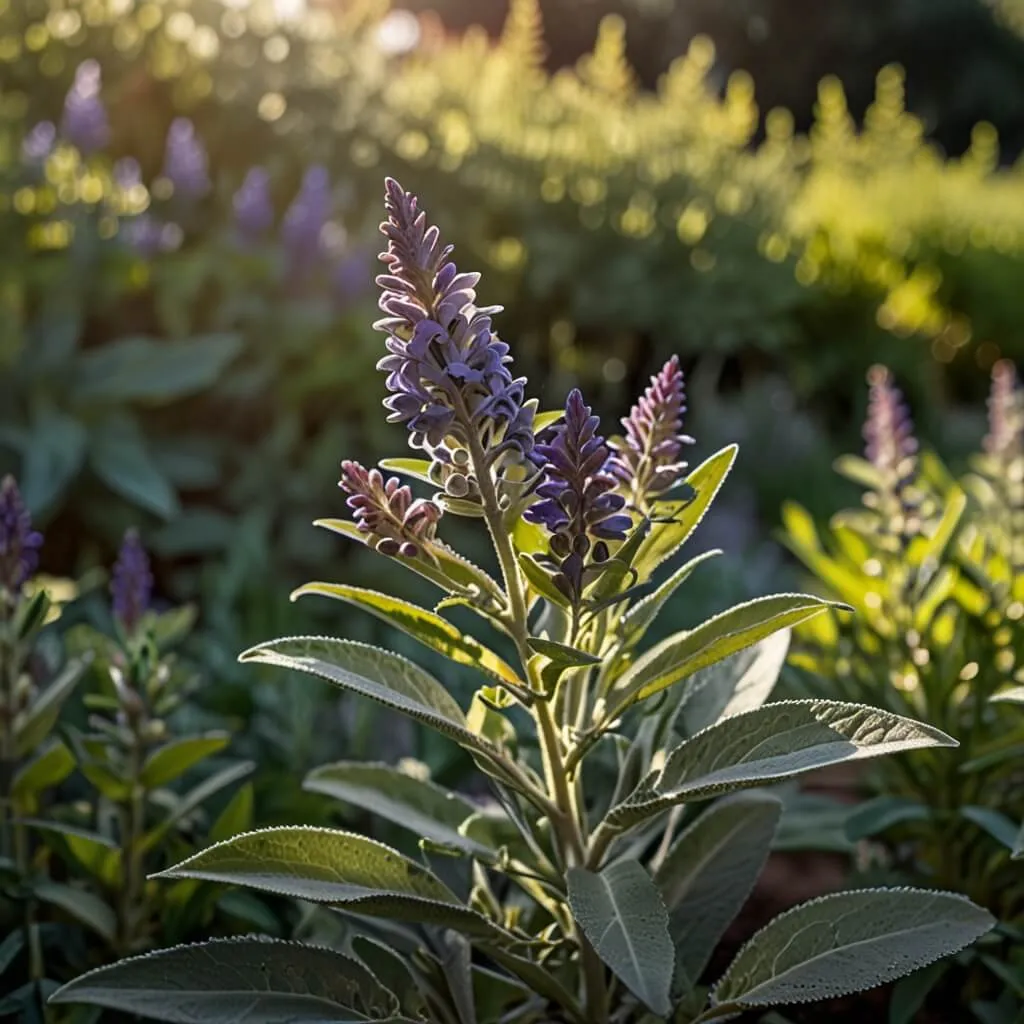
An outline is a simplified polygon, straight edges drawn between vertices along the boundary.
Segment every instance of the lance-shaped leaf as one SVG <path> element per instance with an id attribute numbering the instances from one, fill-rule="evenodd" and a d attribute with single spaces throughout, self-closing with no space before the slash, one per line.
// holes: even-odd
<path id="1" fill-rule="evenodd" d="M 74 756 L 68 747 L 60 740 L 55 740 L 44 748 L 30 761 L 18 770 L 11 783 L 11 796 L 16 800 L 25 800 L 44 790 L 60 784 L 74 770 L 75 764 Z"/>
<path id="2" fill-rule="evenodd" d="M 75 687 L 92 658 L 91 652 L 88 657 L 69 662 L 60 673 L 40 694 L 29 708 L 23 722 L 17 726 L 16 751 L 19 758 L 27 757 L 46 739 L 57 722 L 62 706 Z"/>
<path id="3" fill-rule="evenodd" d="M 449 888 L 430 871 L 386 845 L 353 833 L 313 827 L 280 827 L 245 833 L 207 848 L 155 877 L 189 878 L 241 885 L 267 892 L 348 909 L 356 913 L 445 926 L 479 935 L 502 936 L 501 930 L 479 914 L 463 905 Z"/>
<path id="4" fill-rule="evenodd" d="M 991 929 L 996 920 L 962 895 L 913 889 L 870 889 L 825 896 L 797 907 L 772 920 L 742 948 L 712 992 L 712 1006 L 761 1007 L 834 998 L 884 984 L 961 950 Z"/>
<path id="5" fill-rule="evenodd" d="M 549 639 L 530 637 L 527 641 L 528 646 L 535 652 L 542 655 L 557 665 L 564 668 L 590 666 L 601 664 L 601 659 L 589 653 Z"/>
<path id="6" fill-rule="evenodd" d="M 466 798 L 426 780 L 413 777 L 389 765 L 360 762 L 339 762 L 317 768 L 307 775 L 302 787 L 308 791 L 321 793 L 368 811 L 408 829 L 425 838 L 463 850 L 470 854 L 486 854 L 494 851 L 465 835 L 459 828 L 481 809 Z"/>
<path id="7" fill-rule="evenodd" d="M 778 631 L 799 624 L 831 607 L 842 607 L 810 595 L 784 594 L 761 598 L 734 607 L 708 620 L 690 631 L 669 637 L 639 658 L 623 676 L 615 688 L 618 699 L 616 718 L 631 704 L 648 698 L 688 678 L 698 671 L 752 645 Z"/>
<path id="8" fill-rule="evenodd" d="M 716 802 L 681 834 L 654 876 L 670 914 L 670 933 L 675 946 L 676 970 L 673 988 L 678 999 L 684 996 L 695 986 L 718 943 L 750 894 L 767 860 L 782 811 L 782 802 L 774 796 L 756 791 L 736 794 Z"/>
<path id="9" fill-rule="evenodd" d="M 310 583 L 299 588 L 291 594 L 293 600 L 308 594 L 315 594 L 343 601 L 365 610 L 406 633 L 456 663 L 478 668 L 501 681 L 524 685 L 515 672 L 506 662 L 437 614 L 406 601 L 382 593 L 342 584 Z"/>
<path id="10" fill-rule="evenodd" d="M 660 501 L 656 502 L 651 529 L 641 545 L 633 564 L 638 570 L 642 579 L 648 578 L 661 563 L 674 555 L 696 529 L 732 467 L 738 451 L 737 445 L 729 445 L 705 461 L 686 477 L 684 483 L 696 493 L 692 499 L 685 501 Z"/>
<path id="11" fill-rule="evenodd" d="M 567 874 L 569 902 L 574 917 L 600 957 L 633 994 L 658 1015 L 664 1017 L 671 1012 L 670 994 L 675 956 L 669 932 L 668 913 L 657 886 L 639 861 L 626 859 L 611 865 L 599 873 L 573 867 Z"/>
<path id="12" fill-rule="evenodd" d="M 785 629 L 772 634 L 755 644 L 694 674 L 687 682 L 684 694 L 679 706 L 679 715 L 687 735 L 692 735 L 724 718 L 760 707 L 766 702 L 775 686 L 789 650 L 792 631 Z"/>
<path id="13" fill-rule="evenodd" d="M 143 766 L 141 780 L 146 787 L 155 788 L 165 785 L 184 774 L 192 767 L 226 747 L 230 739 L 227 733 L 218 732 L 204 735 L 179 738 L 171 741 L 151 753 Z"/>
<path id="14" fill-rule="evenodd" d="M 632 647 L 639 643 L 666 603 L 680 586 L 684 583 L 700 564 L 721 554 L 721 549 L 712 549 L 697 556 L 687 562 L 670 575 L 657 589 L 633 605 L 621 618 L 618 631 L 627 646 Z"/>
<path id="15" fill-rule="evenodd" d="M 957 746 L 957 741 L 935 728 L 895 714 L 853 703 L 819 700 L 794 700 L 774 703 L 721 721 L 674 748 L 660 773 L 649 775 L 625 801 L 612 809 L 606 820 L 610 828 L 625 829 L 673 805 L 781 781 L 832 764 L 935 746 Z"/>
<path id="16" fill-rule="evenodd" d="M 409 716 L 441 732 L 463 746 L 491 758 L 501 756 L 496 748 L 483 737 L 471 731 L 460 706 L 434 677 L 409 660 L 390 652 L 358 642 L 319 637 L 295 637 L 280 639 L 251 648 L 239 657 L 241 662 L 258 662 L 309 673 Z"/>
<path id="17" fill-rule="evenodd" d="M 82 1003 L 182 1024 L 232 1024 L 242 1017 L 252 1024 L 291 1024 L 296 1020 L 341 1021 L 394 1019 L 398 1002 L 359 961 L 322 947 L 265 939 L 221 939 L 195 945 L 179 946 L 131 958 L 91 971 L 60 988 L 49 1000 L 58 1004 Z"/>

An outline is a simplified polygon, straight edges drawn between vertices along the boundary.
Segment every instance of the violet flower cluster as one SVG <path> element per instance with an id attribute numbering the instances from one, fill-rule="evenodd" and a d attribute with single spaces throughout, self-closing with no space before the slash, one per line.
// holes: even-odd
<path id="1" fill-rule="evenodd" d="M 434 539 L 438 522 L 443 510 L 433 501 L 413 498 L 410 488 L 401 484 L 397 477 L 385 478 L 378 468 L 368 470 L 357 462 L 347 460 L 341 463 L 342 475 L 339 485 L 348 496 L 347 504 L 353 511 L 353 518 L 358 528 L 376 550 L 386 555 L 413 558 L 421 553 L 423 544 Z"/>
<path id="2" fill-rule="evenodd" d="M 201 198 L 209 192 L 211 185 L 208 170 L 208 156 L 202 141 L 197 134 L 193 122 L 187 118 L 179 117 L 173 120 L 168 130 L 162 176 L 172 183 L 175 194 L 185 199 L 192 200 Z"/>
<path id="3" fill-rule="evenodd" d="M 274 221 L 274 211 L 270 189 L 270 176 L 266 169 L 259 167 L 253 167 L 247 173 L 245 179 L 232 198 L 236 226 L 241 237 L 247 241 L 254 241 L 268 232 Z"/>
<path id="4" fill-rule="evenodd" d="M 62 137 L 84 155 L 89 155 L 104 148 L 110 141 L 110 127 L 100 94 L 102 85 L 101 69 L 97 61 L 90 59 L 80 64 L 76 70 L 73 83 L 66 96 L 60 128 Z"/>
<path id="5" fill-rule="evenodd" d="M 26 134 L 22 142 L 21 155 L 24 163 L 31 166 L 38 166 L 43 164 L 51 154 L 56 143 L 57 134 L 56 127 L 53 122 L 44 120 L 35 124 L 31 130 Z"/>
<path id="6" fill-rule="evenodd" d="M 0 484 L 0 591 L 6 592 L 9 599 L 16 598 L 27 580 L 34 572 L 38 564 L 38 552 L 43 542 L 42 535 L 33 529 L 31 517 L 13 477 L 5 476 Z"/>
<path id="7" fill-rule="evenodd" d="M 387 375 L 389 421 L 405 424 L 413 447 L 426 450 L 436 462 L 451 463 L 456 449 L 483 451 L 492 467 L 504 453 L 521 464 L 533 448 L 533 404 L 524 403 L 525 378 L 512 378 L 508 346 L 493 332 L 491 317 L 499 308 L 475 305 L 478 273 L 460 273 L 449 257 L 453 247 L 442 244 L 437 227 L 429 226 L 418 202 L 393 179 L 386 180 L 386 220 L 380 227 L 388 242 L 381 259 L 389 268 L 376 279 L 383 292 L 378 304 L 386 315 L 373 326 L 387 334 L 387 355 L 377 364 Z M 474 484 L 469 475 L 454 474 L 458 490 L 471 495 Z"/>
<path id="8" fill-rule="evenodd" d="M 865 495 L 865 502 L 881 514 L 884 531 L 896 534 L 905 540 L 917 533 L 920 527 L 921 496 L 916 486 L 918 445 L 908 408 L 888 369 L 876 365 L 869 372 L 869 405 L 863 435 L 866 443 L 865 458 L 879 471 L 881 478 L 881 491 Z"/>
<path id="9" fill-rule="evenodd" d="M 111 585 L 113 617 L 129 637 L 134 634 L 150 605 L 153 583 L 149 559 L 136 530 L 130 528 L 124 536 L 117 560 L 113 569 Z"/>
<path id="10" fill-rule="evenodd" d="M 986 452 L 1003 462 L 1008 462 L 1024 453 L 1024 392 L 1018 386 L 1016 371 L 1011 361 L 1000 360 L 993 366 L 991 390 L 988 402 L 988 417 L 989 429 L 983 443 Z"/>
<path id="11" fill-rule="evenodd" d="M 576 388 L 568 395 L 564 420 L 536 445 L 531 457 L 544 474 L 536 493 L 540 499 L 526 510 L 525 519 L 544 526 L 551 535 L 549 546 L 550 558 L 557 570 L 553 583 L 571 600 L 578 602 L 585 587 L 587 566 L 605 562 L 609 555 L 608 541 L 622 541 L 633 523 L 631 517 L 623 512 L 626 502 L 621 494 L 616 493 L 617 479 L 609 470 L 609 447 L 597 431 L 599 420 L 585 403 L 580 391 Z"/>
<path id="12" fill-rule="evenodd" d="M 323 247 L 322 238 L 325 227 L 331 215 L 332 202 L 330 178 L 326 168 L 320 165 L 312 165 L 305 173 L 299 190 L 285 214 L 281 230 L 281 235 L 290 272 L 293 277 L 300 277 L 307 273 L 319 258 Z"/>
<path id="13" fill-rule="evenodd" d="M 612 438 L 609 442 L 612 454 L 607 467 L 608 472 L 615 477 L 631 506 L 645 512 L 651 500 L 665 493 L 679 481 L 688 464 L 680 458 L 684 446 L 694 443 L 693 438 L 682 433 L 683 417 L 686 411 L 684 381 L 677 356 L 673 356 L 651 380 L 649 386 L 622 422 L 625 433 L 624 438 Z"/>

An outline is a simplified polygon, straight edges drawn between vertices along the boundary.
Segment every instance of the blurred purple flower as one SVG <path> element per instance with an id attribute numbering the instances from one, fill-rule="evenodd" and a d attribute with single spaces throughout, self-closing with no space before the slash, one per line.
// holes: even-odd
<path id="1" fill-rule="evenodd" d="M 181 245 L 182 233 L 180 226 L 172 222 L 162 222 L 147 211 L 121 222 L 120 231 L 122 239 L 138 254 L 146 258 L 151 258 L 159 253 L 175 251 Z"/>
<path id="2" fill-rule="evenodd" d="M 349 496 L 346 503 L 353 511 L 353 517 L 360 531 L 367 534 L 374 548 L 385 555 L 415 557 L 420 553 L 420 543 L 433 540 L 442 509 L 431 500 L 413 498 L 410 488 L 401 484 L 397 477 L 385 478 L 378 468 L 368 470 L 357 462 L 346 460 L 341 464 L 342 476 L 339 485 Z"/>
<path id="3" fill-rule="evenodd" d="M 1024 450 L 1024 392 L 1018 386 L 1016 370 L 1011 360 L 1003 359 L 996 362 L 992 369 L 992 379 L 990 395 L 988 401 L 988 415 L 989 429 L 983 443 L 984 450 L 991 455 L 1004 460 L 1013 458 Z"/>
<path id="4" fill-rule="evenodd" d="M 111 586 L 113 615 L 127 635 L 132 635 L 136 630 L 143 616 L 150 606 L 153 582 L 149 559 L 136 530 L 130 528 L 124 536 L 117 560 L 113 568 Z"/>
<path id="5" fill-rule="evenodd" d="M 693 444 L 693 438 L 681 433 L 683 415 L 686 411 L 684 381 L 677 356 L 673 356 L 651 380 L 649 386 L 622 422 L 625 432 L 625 438 L 609 440 L 609 446 L 613 451 L 607 469 L 620 483 L 631 504 L 641 509 L 646 508 L 648 500 L 669 490 L 680 478 L 687 465 L 680 457 L 684 445 Z"/>
<path id="6" fill-rule="evenodd" d="M 584 587 L 584 573 L 589 563 L 601 563 L 608 558 L 607 541 L 623 540 L 632 523 L 630 516 L 624 513 L 625 499 L 615 492 L 616 480 L 608 471 L 609 448 L 597 431 L 599 420 L 591 412 L 577 388 L 568 395 L 563 423 L 549 430 L 530 456 L 543 472 L 543 479 L 536 492 L 540 500 L 526 510 L 525 519 L 543 526 L 551 533 L 550 555 L 560 571 L 553 581 L 569 599 L 578 600 Z"/>
<path id="7" fill-rule="evenodd" d="M 389 421 L 405 423 L 412 447 L 425 448 L 436 458 L 447 458 L 441 444 L 450 438 L 467 447 L 480 444 L 492 465 L 502 453 L 509 452 L 519 460 L 533 449 L 533 404 L 524 404 L 525 378 L 512 378 L 508 346 L 493 332 L 491 317 L 501 307 L 477 307 L 475 288 L 480 274 L 459 272 L 449 257 L 452 247 L 442 245 L 437 227 L 427 225 L 426 214 L 418 210 L 418 200 L 391 178 L 386 180 L 386 220 L 380 227 L 388 242 L 381 259 L 389 269 L 376 279 L 383 291 L 378 304 L 386 316 L 373 325 L 388 334 L 386 345 L 389 354 L 377 364 L 387 375 Z"/>
<path id="8" fill-rule="evenodd" d="M 199 199 L 208 193 L 211 187 L 208 171 L 208 157 L 205 147 L 196 133 L 195 126 L 189 118 L 179 117 L 173 120 L 168 130 L 162 174 L 173 186 L 175 194 L 187 199 Z"/>
<path id="9" fill-rule="evenodd" d="M 863 434 L 866 443 L 865 456 L 876 468 L 887 474 L 894 474 L 898 477 L 906 476 L 908 468 L 912 469 L 918 446 L 913 431 L 913 423 L 901 392 L 894 384 L 890 371 L 882 366 L 874 366 L 869 372 L 869 406 Z M 909 460 L 910 467 L 903 465 Z"/>
<path id="10" fill-rule="evenodd" d="M 366 250 L 358 249 L 341 258 L 337 264 L 333 276 L 333 283 L 337 297 L 344 302 L 355 300 L 367 292 L 372 283 L 372 263 Z"/>
<path id="11" fill-rule="evenodd" d="M 73 84 L 66 96 L 60 129 L 61 135 L 84 155 L 89 155 L 106 147 L 110 139 L 110 127 L 100 94 L 102 82 L 100 65 L 94 60 L 90 59 L 80 64 L 76 70 Z"/>
<path id="12" fill-rule="evenodd" d="M 322 254 L 322 233 L 331 213 L 332 202 L 330 178 L 327 169 L 320 165 L 312 165 L 305 173 L 300 189 L 285 214 L 281 230 L 282 239 L 285 249 L 290 273 L 294 277 L 300 277 L 309 271 Z"/>
<path id="13" fill-rule="evenodd" d="M 141 167 L 138 161 L 132 157 L 125 157 L 116 161 L 113 166 L 112 172 L 114 180 L 119 188 L 126 190 L 143 184 Z"/>
<path id="14" fill-rule="evenodd" d="M 242 238 L 247 241 L 253 241 L 266 233 L 274 223 L 274 211 L 270 191 L 270 175 L 263 167 L 254 167 L 249 169 L 242 184 L 233 196 L 233 207 L 236 226 Z"/>
<path id="15" fill-rule="evenodd" d="M 32 575 L 38 564 L 38 551 L 44 541 L 41 534 L 33 530 L 30 513 L 25 506 L 14 478 L 6 475 L 0 483 L 0 588 L 10 595 L 17 596 L 26 580 Z"/>
<path id="16" fill-rule="evenodd" d="M 30 165 L 39 165 L 45 162 L 53 150 L 56 140 L 56 127 L 51 121 L 40 121 L 24 137 L 21 150 L 23 162 Z"/>

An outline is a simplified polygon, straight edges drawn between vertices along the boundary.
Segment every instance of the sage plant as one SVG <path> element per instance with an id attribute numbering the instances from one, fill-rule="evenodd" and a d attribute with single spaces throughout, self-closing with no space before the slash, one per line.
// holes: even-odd
<path id="1" fill-rule="evenodd" d="M 644 638 L 659 612 L 710 553 L 677 565 L 676 556 L 704 515 L 736 458 L 731 446 L 683 473 L 682 378 L 673 360 L 657 376 L 627 421 L 625 439 L 606 441 L 584 396 L 573 390 L 562 409 L 540 413 L 494 327 L 497 308 L 476 305 L 479 274 L 460 272 L 413 195 L 387 181 L 382 303 L 388 419 L 404 427 L 414 454 L 371 468 L 344 462 L 341 483 L 354 518 L 321 520 L 319 525 L 419 573 L 442 592 L 433 610 L 388 593 L 328 582 L 309 583 L 295 593 L 329 598 L 379 618 L 481 679 L 467 711 L 437 677 L 397 653 L 344 639 L 304 636 L 273 640 L 243 653 L 242 660 L 311 674 L 436 730 L 467 751 L 490 788 L 486 799 L 448 790 L 401 766 L 343 761 L 314 770 L 305 785 L 410 831 L 402 851 L 356 833 L 298 826 L 243 833 L 188 858 L 160 877 L 236 884 L 331 907 L 349 926 L 337 948 L 245 938 L 171 948 L 89 973 L 58 992 L 52 1001 L 92 1003 L 173 1021 L 296 1020 L 539 1024 L 726 1020 L 748 1009 L 829 997 L 881 984 L 964 947 L 992 925 L 988 914 L 957 894 L 909 889 L 841 892 L 790 910 L 755 935 L 720 976 L 707 976 L 711 955 L 753 886 L 769 852 L 782 807 L 771 787 L 813 768 L 900 751 L 955 745 L 944 732 L 897 714 L 830 699 L 766 703 L 786 654 L 790 629 L 834 606 L 816 597 L 786 593 L 747 602 L 650 646 Z M 496 574 L 470 563 L 443 540 L 472 524 L 476 519 L 491 538 Z M 456 627 L 448 609 L 477 617 L 480 635 Z M 419 498 L 397 473 L 435 489 Z"/>

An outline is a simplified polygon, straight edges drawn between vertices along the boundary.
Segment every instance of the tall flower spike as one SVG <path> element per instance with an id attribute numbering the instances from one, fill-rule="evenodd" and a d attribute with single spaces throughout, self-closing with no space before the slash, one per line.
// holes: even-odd
<path id="1" fill-rule="evenodd" d="M 357 462 L 347 460 L 341 463 L 342 475 L 339 485 L 349 496 L 347 501 L 359 530 L 367 535 L 374 548 L 385 555 L 415 557 L 420 553 L 421 545 L 434 539 L 437 523 L 442 514 L 442 509 L 432 501 L 413 498 L 410 488 L 401 484 L 397 477 L 385 478 L 377 468 L 368 470 Z"/>
<path id="2" fill-rule="evenodd" d="M 920 530 L 922 497 L 916 485 L 918 444 L 913 432 L 913 423 L 901 392 L 894 384 L 891 373 L 884 366 L 873 366 L 868 375 L 870 389 L 868 411 L 863 433 L 866 444 L 865 456 L 881 474 L 880 489 L 864 495 L 864 503 L 880 514 L 883 532 L 906 540 Z"/>
<path id="3" fill-rule="evenodd" d="M 281 234 L 288 261 L 289 271 L 293 277 L 301 277 L 309 271 L 323 253 L 322 235 L 331 213 L 331 185 L 327 168 L 314 164 L 305 172 L 300 189 L 285 214 L 281 229 Z"/>
<path id="4" fill-rule="evenodd" d="M 60 128 L 62 136 L 83 154 L 88 155 L 106 147 L 110 139 L 110 127 L 100 94 L 102 82 L 100 65 L 93 58 L 83 62 L 77 67 L 73 83 L 66 96 Z"/>
<path id="5" fill-rule="evenodd" d="M 680 457 L 684 446 L 694 443 L 693 438 L 681 432 L 686 405 L 683 374 L 677 356 L 673 356 L 651 380 L 648 387 L 628 415 L 621 421 L 625 431 L 625 438 L 611 438 L 608 443 L 613 452 L 607 469 L 619 482 L 620 488 L 632 506 L 645 511 L 650 500 L 662 494 L 678 482 L 687 465 Z"/>
<path id="6" fill-rule="evenodd" d="M 412 447 L 425 449 L 439 463 L 451 463 L 453 453 L 479 443 L 500 474 L 510 463 L 522 464 L 533 447 L 533 403 L 524 403 L 525 379 L 511 376 L 509 348 L 493 332 L 491 316 L 501 308 L 475 305 L 478 273 L 460 273 L 449 257 L 453 247 L 442 244 L 437 227 L 429 226 L 416 198 L 389 177 L 386 183 L 386 220 L 380 227 L 388 242 L 381 259 L 388 269 L 376 279 L 382 290 L 379 306 L 386 315 L 373 326 L 387 333 L 387 354 L 377 365 L 387 374 L 389 421 L 406 424 Z M 473 481 L 460 473 L 457 497 L 473 496 Z"/>
<path id="7" fill-rule="evenodd" d="M 163 175 L 173 185 L 174 193 L 188 199 L 198 199 L 205 195 L 211 187 L 208 170 L 208 156 L 202 141 L 197 134 L 193 121 L 180 116 L 172 121 L 167 135 Z"/>
<path id="8" fill-rule="evenodd" d="M 241 237 L 247 241 L 253 241 L 266 233 L 274 222 L 274 211 L 270 191 L 270 175 L 263 167 L 253 167 L 248 171 L 242 184 L 233 196 L 233 208 L 236 226 Z"/>
<path id="9" fill-rule="evenodd" d="M 6 591 L 9 597 L 16 597 L 27 579 L 32 575 L 38 564 L 38 551 L 43 541 L 42 535 L 33 529 L 30 514 L 25 506 L 14 478 L 6 475 L 0 484 L 0 591 Z"/>
<path id="10" fill-rule="evenodd" d="M 551 560 L 559 570 L 554 582 L 570 600 L 578 601 L 584 588 L 587 568 L 608 558 L 607 541 L 623 540 L 632 523 L 630 516 L 624 513 L 625 499 L 615 491 L 616 479 L 608 470 L 609 448 L 597 431 L 599 420 L 591 412 L 577 388 L 567 398 L 564 422 L 550 430 L 548 438 L 537 444 L 531 458 L 543 471 L 543 479 L 536 492 L 540 499 L 525 511 L 527 521 L 544 526 L 552 534 L 549 546 Z"/>
<path id="11" fill-rule="evenodd" d="M 983 442 L 984 448 L 987 453 L 1001 460 L 1009 460 L 1020 454 L 1024 454 L 1024 392 L 1019 388 L 1014 365 L 1008 360 L 1000 360 L 993 366 L 991 391 L 988 401 L 989 430 Z"/>
<path id="12" fill-rule="evenodd" d="M 129 529 L 124 536 L 117 560 L 113 569 L 111 586 L 113 615 L 127 635 L 133 635 L 150 604 L 153 582 L 148 556 L 135 529 Z"/>

